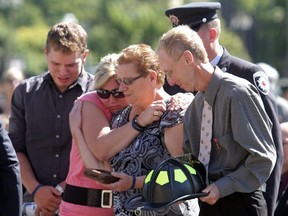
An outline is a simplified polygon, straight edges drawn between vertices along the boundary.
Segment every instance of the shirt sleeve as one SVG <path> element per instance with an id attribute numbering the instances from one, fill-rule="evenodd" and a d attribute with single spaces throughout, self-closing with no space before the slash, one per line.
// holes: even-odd
<path id="1" fill-rule="evenodd" d="M 238 145 L 245 150 L 247 154 L 243 161 L 239 162 L 240 167 L 221 178 L 215 182 L 220 192 L 222 197 L 226 196 L 235 192 L 243 192 L 248 193 L 253 191 L 258 188 L 267 181 L 268 178 L 271 173 L 276 161 L 276 152 L 275 147 L 271 133 L 271 129 L 272 125 L 270 120 L 264 110 L 262 102 L 258 96 L 252 90 L 248 90 L 248 94 L 236 90 L 231 93 L 235 95 L 231 98 L 231 123 L 232 135 L 231 142 L 233 142 L 228 150 L 233 148 L 232 144 Z M 241 153 L 237 151 L 234 157 L 235 157 Z M 232 156 L 232 149 L 229 155 Z"/>
<path id="2" fill-rule="evenodd" d="M 25 84 L 21 84 L 16 87 L 12 96 L 11 105 L 11 115 L 9 121 L 9 136 L 11 140 L 16 152 L 21 152 L 26 153 L 26 148 L 25 143 L 26 138 L 25 134 L 26 130 L 25 115 L 24 95 L 26 91 L 25 90 Z"/>

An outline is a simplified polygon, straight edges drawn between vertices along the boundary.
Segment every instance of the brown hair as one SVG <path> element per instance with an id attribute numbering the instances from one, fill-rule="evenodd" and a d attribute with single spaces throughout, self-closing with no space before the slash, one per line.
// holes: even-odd
<path id="1" fill-rule="evenodd" d="M 161 85 L 163 85 L 165 76 L 163 71 L 159 69 L 161 68 L 160 67 L 157 54 L 154 51 L 149 45 L 143 44 L 134 44 L 136 45 L 131 45 L 121 51 L 120 56 L 118 60 L 118 65 L 125 64 L 133 63 L 136 65 L 138 73 L 144 75 L 148 75 L 150 69 L 156 72 L 157 72 L 157 83 Z"/>
<path id="2" fill-rule="evenodd" d="M 52 49 L 59 50 L 64 53 L 70 53 L 79 52 L 82 54 L 86 51 L 88 38 L 86 31 L 78 24 L 74 23 L 69 23 L 63 22 L 57 24 L 52 27 L 48 33 L 46 43 L 46 47 L 49 52 L 51 48 Z"/>

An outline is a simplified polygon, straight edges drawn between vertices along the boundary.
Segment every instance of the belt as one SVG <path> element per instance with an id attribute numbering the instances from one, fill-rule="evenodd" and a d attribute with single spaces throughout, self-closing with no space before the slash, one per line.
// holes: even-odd
<path id="1" fill-rule="evenodd" d="M 85 188 L 66 184 L 65 191 L 64 190 L 63 200 L 70 203 L 87 206 L 102 208 L 111 208 L 113 203 L 113 195 L 111 190 L 103 190 L 99 189 Z"/>

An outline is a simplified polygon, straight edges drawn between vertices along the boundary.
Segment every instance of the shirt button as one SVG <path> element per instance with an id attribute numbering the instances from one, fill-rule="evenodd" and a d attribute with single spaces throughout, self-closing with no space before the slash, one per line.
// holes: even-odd
<path id="1" fill-rule="evenodd" d="M 59 98 L 63 98 L 63 95 L 59 95 Z"/>
<path id="2" fill-rule="evenodd" d="M 58 158 L 59 158 L 59 154 L 55 154 L 55 157 Z"/>
<path id="3" fill-rule="evenodd" d="M 58 120 L 60 117 L 61 119 L 61 115 L 57 115 Z"/>
<path id="4" fill-rule="evenodd" d="M 60 135 L 56 135 L 56 138 L 59 139 L 60 137 Z"/>
<path id="5" fill-rule="evenodd" d="M 53 174 L 53 178 L 57 178 L 57 174 Z"/>

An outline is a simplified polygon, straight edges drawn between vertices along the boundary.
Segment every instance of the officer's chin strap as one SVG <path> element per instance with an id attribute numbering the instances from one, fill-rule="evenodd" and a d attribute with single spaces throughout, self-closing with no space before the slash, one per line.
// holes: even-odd
<path id="1" fill-rule="evenodd" d="M 141 216 L 142 212 L 142 210 L 140 210 L 144 207 L 138 207 L 134 212 L 136 216 Z"/>

